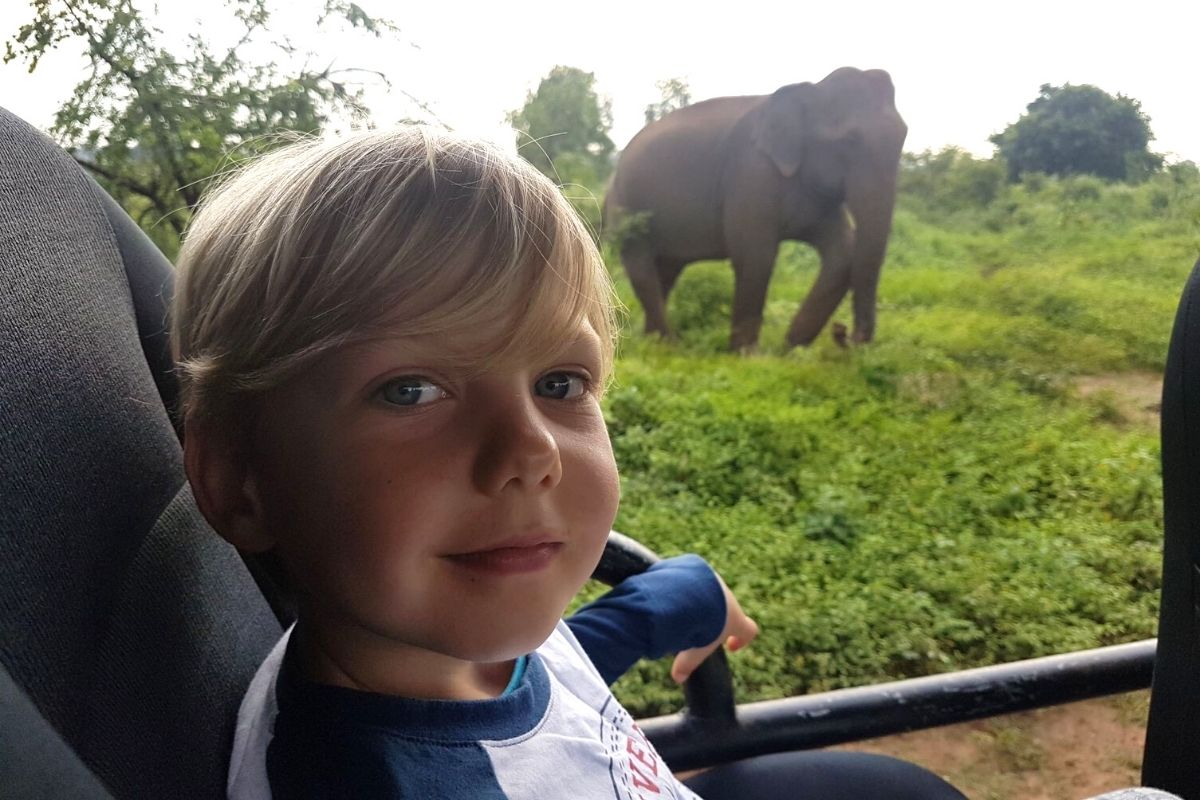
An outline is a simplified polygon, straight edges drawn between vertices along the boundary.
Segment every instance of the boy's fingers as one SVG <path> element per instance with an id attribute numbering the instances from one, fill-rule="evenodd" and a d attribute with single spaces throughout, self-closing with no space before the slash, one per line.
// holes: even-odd
<path id="1" fill-rule="evenodd" d="M 758 634 L 759 630 L 757 624 L 747 617 L 743 617 L 747 625 L 741 626 L 741 633 L 731 633 L 724 639 L 713 643 L 705 647 L 686 650 L 678 653 L 672 664 L 671 677 L 678 683 L 683 683 L 699 665 L 723 644 L 732 652 L 736 652 L 750 643 Z"/>
<path id="2" fill-rule="evenodd" d="M 719 642 L 705 647 L 681 651 L 674 659 L 671 670 L 671 678 L 678 683 L 683 683 L 701 663 L 719 647 Z"/>
<path id="3" fill-rule="evenodd" d="M 726 585 L 725 589 L 727 604 L 727 613 L 726 634 L 735 637 L 741 641 L 741 646 L 748 644 L 758 635 L 759 629 L 756 623 L 744 611 L 734 595 Z"/>
<path id="4" fill-rule="evenodd" d="M 756 622 L 751 618 L 743 614 L 731 627 L 730 635 L 739 642 L 737 648 L 731 647 L 731 649 L 737 649 L 746 645 L 753 641 L 759 633 L 759 628 Z"/>
<path id="5" fill-rule="evenodd" d="M 727 649 L 733 653 L 749 645 L 757 636 L 759 632 L 758 625 L 747 616 L 744 620 L 744 624 L 732 626 L 734 629 L 730 633 L 725 643 Z"/>

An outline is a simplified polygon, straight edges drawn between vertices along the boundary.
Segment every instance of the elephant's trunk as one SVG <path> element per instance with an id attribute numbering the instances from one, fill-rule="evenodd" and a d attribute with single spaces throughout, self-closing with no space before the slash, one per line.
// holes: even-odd
<path id="1" fill-rule="evenodd" d="M 853 342 L 870 342 L 874 335 L 876 314 L 877 288 L 890 234 L 895 203 L 899 153 L 904 138 L 902 132 L 898 140 L 886 153 L 878 152 L 857 170 L 848 176 L 846 188 L 846 204 L 855 222 L 855 241 L 850 268 L 850 284 L 854 319 Z"/>
<path id="2" fill-rule="evenodd" d="M 853 342 L 870 342 L 875 335 L 875 305 L 883 262 L 888 250 L 888 236 L 892 235 L 892 216 L 896 202 L 896 176 L 900 169 L 900 153 L 909 130 L 894 109 L 877 120 L 875 133 L 857 166 L 846 178 L 846 205 L 854 219 L 854 252 L 850 267 L 850 287 L 853 294 L 854 320 Z"/>
<path id="3" fill-rule="evenodd" d="M 854 327 L 852 337 L 854 342 L 869 342 L 874 337 L 877 287 L 892 225 L 900 155 L 907 128 L 897 115 L 893 112 L 873 126 L 873 138 L 856 151 L 852 168 L 844 178 L 844 206 L 853 222 L 853 233 L 847 233 L 845 241 L 827 252 L 822 249 L 822 270 L 796 316 L 788 333 L 788 344 L 806 346 L 814 340 L 833 314 L 847 292 L 852 292 Z"/>

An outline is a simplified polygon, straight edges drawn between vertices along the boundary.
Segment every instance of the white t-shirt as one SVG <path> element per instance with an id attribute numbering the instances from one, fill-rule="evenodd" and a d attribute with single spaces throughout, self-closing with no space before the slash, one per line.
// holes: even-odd
<path id="1" fill-rule="evenodd" d="M 330 741 L 355 758 L 351 769 L 319 769 L 321 776 L 346 775 L 332 778 L 347 796 L 376 796 L 527 800 L 562 797 L 577 800 L 696 800 L 696 795 L 677 781 L 606 685 L 567 625 L 560 621 L 549 639 L 531 657 L 517 690 L 495 700 L 469 701 L 410 700 L 309 684 L 297 693 L 285 689 L 286 702 L 302 707 L 296 725 L 299 753 L 280 762 L 308 766 L 339 757 L 327 748 Z M 277 684 L 290 635 L 290 628 L 259 668 L 240 707 L 228 783 L 230 800 L 268 800 L 272 797 L 267 770 L 267 752 L 274 734 L 277 712 Z M 364 751 L 375 761 L 365 770 L 357 762 Z M 394 794 L 380 790 L 381 780 L 397 784 Z M 323 795 L 307 777 L 296 782 Z M 365 788 L 347 787 L 361 779 Z"/>

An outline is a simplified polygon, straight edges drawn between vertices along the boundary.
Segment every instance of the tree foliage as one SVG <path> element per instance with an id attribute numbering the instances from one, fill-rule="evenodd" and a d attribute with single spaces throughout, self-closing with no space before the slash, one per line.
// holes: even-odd
<path id="1" fill-rule="evenodd" d="M 268 34 L 270 15 L 266 0 L 231 0 L 226 4 L 240 25 L 237 41 L 219 51 L 192 33 L 185 48 L 174 51 L 163 45 L 164 33 L 148 21 L 132 0 L 35 0 L 33 19 L 6 42 L 5 62 L 23 61 L 33 73 L 44 53 L 65 43 L 82 45 L 90 66 L 88 73 L 58 110 L 50 133 L 101 183 L 170 256 L 177 251 L 179 239 L 208 180 L 236 156 L 247 156 L 278 145 L 283 131 L 317 132 L 337 114 L 365 121 L 360 70 L 293 66 L 305 56 L 286 42 L 273 44 L 277 60 L 251 64 L 239 54 Z M 316 24 L 336 19 L 375 36 L 398 32 L 393 23 L 371 17 L 351 1 L 325 0 Z"/>
<path id="2" fill-rule="evenodd" d="M 686 79 L 679 77 L 657 81 L 656 84 L 661 96 L 658 102 L 647 105 L 645 109 L 645 123 L 649 124 L 671 112 L 691 104 L 691 92 Z"/>
<path id="3" fill-rule="evenodd" d="M 508 120 L 519 133 L 517 142 L 520 153 L 546 175 L 561 182 L 578 182 L 587 185 L 599 185 L 611 170 L 610 160 L 615 148 L 609 134 L 612 124 L 611 102 L 598 96 L 595 90 L 595 75 L 577 68 L 559 65 L 555 67 L 541 81 L 536 91 L 528 94 L 524 107 L 508 114 Z"/>
<path id="4" fill-rule="evenodd" d="M 1090 174 L 1113 180 L 1138 180 L 1162 167 L 1162 157 L 1149 151 L 1148 146 L 1153 137 L 1148 116 L 1144 114 L 1138 101 L 1120 94 L 1113 96 L 1092 85 L 1075 85 L 1053 86 L 1043 83 L 1038 97 L 1028 105 L 1026 114 L 990 139 L 1008 163 L 1010 180 L 1018 180 L 1023 173 L 1036 172 L 1058 175 Z"/>

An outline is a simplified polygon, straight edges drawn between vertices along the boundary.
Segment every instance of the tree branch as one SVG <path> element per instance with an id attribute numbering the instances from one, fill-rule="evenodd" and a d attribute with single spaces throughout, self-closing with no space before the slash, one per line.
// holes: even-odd
<path id="1" fill-rule="evenodd" d="M 157 196 L 154 189 L 125 176 L 119 175 L 96 164 L 72 155 L 75 161 L 83 167 L 113 183 L 142 196 L 153 202 L 157 202 Z"/>
<path id="2" fill-rule="evenodd" d="M 165 115 L 161 106 L 151 93 L 143 91 L 142 80 L 143 76 L 124 66 L 118 65 L 101 42 L 97 41 L 91 28 L 85 26 L 78 16 L 74 4 L 68 0 L 65 6 L 89 41 L 91 56 L 100 58 L 115 72 L 124 76 L 134 91 L 153 113 L 148 116 L 148 122 L 161 143 L 163 156 L 183 198 L 189 207 L 194 207 L 199 199 L 198 193 L 190 189 L 191 184 L 182 171 L 169 137 L 163 127 Z M 153 198 L 152 194 L 147 196 Z"/>

